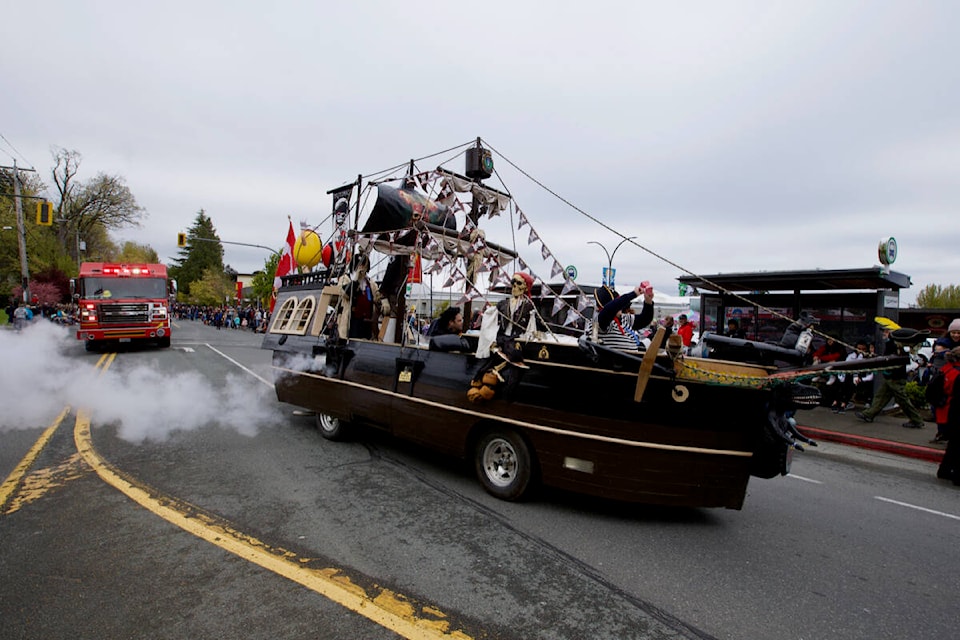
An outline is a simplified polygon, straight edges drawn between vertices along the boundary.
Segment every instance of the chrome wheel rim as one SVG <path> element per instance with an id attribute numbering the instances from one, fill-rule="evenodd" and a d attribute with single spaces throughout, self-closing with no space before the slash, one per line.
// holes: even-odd
<path id="1" fill-rule="evenodd" d="M 505 439 L 497 437 L 491 440 L 486 445 L 483 452 L 482 462 L 485 475 L 492 484 L 498 487 L 507 487 L 517 479 L 518 457 L 516 451 L 511 443 Z"/>
<path id="2" fill-rule="evenodd" d="M 319 417 L 320 428 L 325 432 L 330 433 L 336 431 L 339 426 L 339 419 L 330 416 L 322 413 Z"/>

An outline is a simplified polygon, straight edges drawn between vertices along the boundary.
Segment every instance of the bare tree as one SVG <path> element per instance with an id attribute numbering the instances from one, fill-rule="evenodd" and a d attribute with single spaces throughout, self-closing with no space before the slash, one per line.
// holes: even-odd
<path id="1" fill-rule="evenodd" d="M 80 152 L 62 149 L 54 149 L 55 166 L 52 173 L 60 198 L 58 209 L 58 240 L 66 252 L 77 257 L 79 239 L 97 227 L 109 230 L 139 226 L 147 213 L 138 203 L 122 177 L 108 175 L 102 172 L 89 182 L 82 182 L 76 179 L 81 159 Z"/>

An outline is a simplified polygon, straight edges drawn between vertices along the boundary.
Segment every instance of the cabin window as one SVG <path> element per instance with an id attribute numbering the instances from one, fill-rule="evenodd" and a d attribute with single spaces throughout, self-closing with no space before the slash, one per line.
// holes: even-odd
<path id="1" fill-rule="evenodd" d="M 316 302 L 314 296 L 308 296 L 299 302 L 292 316 L 288 330 L 299 335 L 304 335 L 311 319 L 316 306 Z"/>
<path id="2" fill-rule="evenodd" d="M 278 333 L 291 333 L 291 324 L 293 316 L 298 304 L 297 297 L 291 297 L 286 299 L 276 313 L 271 328 L 271 332 Z"/>

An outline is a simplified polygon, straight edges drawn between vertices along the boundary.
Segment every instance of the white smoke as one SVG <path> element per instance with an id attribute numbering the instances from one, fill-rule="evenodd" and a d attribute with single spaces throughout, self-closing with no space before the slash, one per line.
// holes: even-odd
<path id="1" fill-rule="evenodd" d="M 298 372 L 317 371 L 322 370 L 326 363 L 326 354 L 321 354 L 314 356 L 297 353 L 285 353 L 278 365 L 283 368 Z M 278 375 L 283 375 L 288 376 L 293 374 L 282 372 Z"/>
<path id="2" fill-rule="evenodd" d="M 0 388 L 6 398 L 0 406 L 0 431 L 47 426 L 66 405 L 90 409 L 93 424 L 116 424 L 120 438 L 133 442 L 164 441 L 174 432 L 196 429 L 213 424 L 234 429 L 246 437 L 255 435 L 260 427 L 276 425 L 282 417 L 272 389 L 247 373 L 228 374 L 224 388 L 217 386 L 193 370 L 171 374 L 146 365 L 138 365 L 130 369 L 116 361 L 103 373 L 95 369 L 97 358 L 82 359 L 67 357 L 67 352 L 78 348 L 73 332 L 44 321 L 39 321 L 21 333 L 0 329 Z"/>
<path id="3" fill-rule="evenodd" d="M 47 426 L 65 405 L 64 394 L 68 386 L 79 377 L 89 378 L 92 374 L 92 361 L 88 364 L 82 361 L 69 359 L 62 355 L 62 349 L 67 345 L 65 329 L 44 321 L 39 321 L 18 333 L 10 327 L 0 327 L 0 391 L 3 395 L 3 400 L 0 404 L 0 431 Z"/>

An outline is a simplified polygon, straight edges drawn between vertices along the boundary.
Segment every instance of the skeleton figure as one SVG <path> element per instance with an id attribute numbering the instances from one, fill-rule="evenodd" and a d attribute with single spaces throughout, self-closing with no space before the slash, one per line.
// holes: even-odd
<path id="1" fill-rule="evenodd" d="M 349 259 L 347 225 L 349 214 L 349 204 L 345 198 L 341 198 L 335 203 L 334 212 L 334 230 L 328 242 L 322 249 L 322 262 L 328 268 L 330 273 L 335 276 L 344 271 L 346 264 Z"/>
<path id="2" fill-rule="evenodd" d="M 497 345 L 501 350 L 508 351 L 513 350 L 516 339 L 522 335 L 528 333 L 532 317 L 535 318 L 534 306 L 530 298 L 533 280 L 531 275 L 521 272 L 515 272 L 512 278 L 511 297 L 497 302 L 497 307 L 499 326 L 497 337 Z"/>

